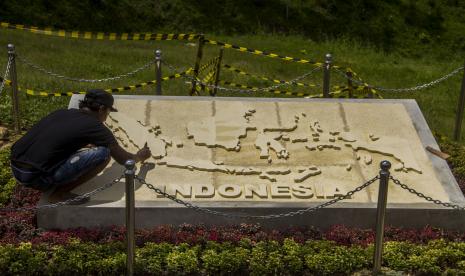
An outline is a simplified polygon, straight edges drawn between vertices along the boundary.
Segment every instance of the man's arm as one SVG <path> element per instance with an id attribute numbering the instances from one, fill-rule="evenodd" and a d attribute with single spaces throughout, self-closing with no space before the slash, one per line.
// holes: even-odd
<path id="1" fill-rule="evenodd" d="M 123 149 L 118 143 L 114 143 L 109 146 L 111 156 L 120 164 L 124 165 L 127 160 L 131 159 L 136 161 L 137 162 L 141 162 L 147 159 L 151 156 L 151 152 L 147 145 L 146 145 L 140 150 L 135 154 L 130 153 Z"/>

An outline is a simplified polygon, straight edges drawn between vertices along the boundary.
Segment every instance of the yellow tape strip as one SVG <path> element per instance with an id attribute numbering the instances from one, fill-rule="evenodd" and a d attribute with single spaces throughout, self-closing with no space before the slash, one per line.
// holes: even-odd
<path id="1" fill-rule="evenodd" d="M 215 45 L 221 46 L 225 48 L 229 48 L 234 49 L 241 52 L 246 52 L 252 54 L 266 56 L 272 58 L 277 58 L 282 60 L 300 63 L 305 64 L 311 64 L 316 66 L 320 66 L 324 63 L 304 59 L 291 57 L 287 56 L 283 56 L 278 54 L 272 53 L 267 52 L 240 46 L 230 44 L 218 41 L 210 40 L 205 38 L 205 42 L 210 44 Z"/>
<path id="2" fill-rule="evenodd" d="M 255 75 L 255 74 L 248 73 L 244 71 L 229 65 L 228 64 L 224 64 L 223 67 L 230 71 L 243 75 L 245 75 L 257 78 L 262 80 L 269 81 L 276 83 L 280 83 L 284 84 L 300 86 L 309 87 L 317 87 L 317 85 L 313 84 L 304 83 L 298 82 L 291 82 L 283 80 L 272 79 L 264 76 Z"/>
<path id="3" fill-rule="evenodd" d="M 206 75 L 202 81 L 202 83 L 210 84 L 215 74 L 215 69 L 217 68 L 212 68 Z M 200 84 L 200 86 L 196 86 L 196 89 L 199 93 L 202 87 L 203 87 L 206 92 L 209 92 L 210 90 L 210 88 L 206 86 L 205 85 L 205 88 L 203 84 Z"/>
<path id="4" fill-rule="evenodd" d="M 315 96 L 310 93 L 302 92 L 298 92 L 286 91 L 273 89 L 269 89 L 267 90 L 263 90 L 263 91 L 272 93 L 276 94 L 287 95 L 291 95 L 300 97 L 309 96 Z M 256 92 L 261 88 L 257 87 L 249 86 L 226 81 L 220 81 L 221 84 L 239 88 L 251 90 L 251 92 Z"/>
<path id="5" fill-rule="evenodd" d="M 302 92 L 283 91 L 281 90 L 270 89 L 263 91 L 273 93 L 277 95 L 285 95 L 302 97 L 309 98 L 322 98 L 324 94 L 314 94 Z M 226 81 L 220 81 L 221 84 L 239 88 L 243 89 L 247 89 L 251 92 L 257 92 L 259 88 L 230 82 Z M 329 93 L 332 96 L 337 96 L 349 91 L 349 88 L 346 86 L 333 86 L 334 91 Z M 368 88 L 363 86 L 359 86 L 353 88 L 360 91 Z M 379 98 L 382 99 L 382 98 L 373 88 L 371 92 Z M 356 98 L 367 98 L 367 95 L 360 95 Z M 348 94 L 343 97 L 348 99 Z"/>
<path id="6" fill-rule="evenodd" d="M 27 31 L 36 34 L 41 34 L 45 35 L 62 37 L 67 38 L 83 39 L 112 40 L 193 40 L 198 38 L 200 36 L 197 34 L 168 34 L 146 33 L 141 35 L 137 33 L 121 33 L 123 34 L 115 33 L 91 32 L 76 31 L 58 30 L 53 30 L 50 28 L 42 28 L 34 26 L 26 26 L 18 24 L 13 24 L 6 22 L 0 22 L 0 27 L 10 29 L 14 29 Z"/>
<path id="7" fill-rule="evenodd" d="M 199 68 L 199 72 L 198 72 L 199 74 L 205 70 L 209 67 L 213 65 L 217 62 L 218 62 L 219 58 L 220 57 L 217 57 L 213 58 L 207 62 Z"/>
<path id="8" fill-rule="evenodd" d="M 355 90 L 360 91 L 367 91 L 371 93 L 379 99 L 383 99 L 383 98 L 379 93 L 378 91 L 371 87 L 371 86 L 358 76 L 358 74 L 349 67 L 348 67 L 344 69 L 347 73 L 351 73 L 353 79 L 355 79 L 358 81 L 363 83 L 363 85 L 359 86 L 358 87 L 354 86 Z"/>

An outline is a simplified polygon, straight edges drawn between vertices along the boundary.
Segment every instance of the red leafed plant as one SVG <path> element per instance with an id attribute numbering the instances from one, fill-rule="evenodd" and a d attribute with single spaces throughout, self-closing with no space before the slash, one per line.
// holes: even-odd
<path id="1" fill-rule="evenodd" d="M 281 242 L 286 238 L 293 238 L 296 242 L 303 243 L 307 240 L 331 240 L 341 245 L 359 245 L 366 246 L 374 241 L 375 234 L 373 230 L 350 227 L 342 225 L 334 225 L 324 232 L 312 227 L 290 227 L 284 230 L 266 229 L 259 224 L 243 224 L 227 226 L 208 226 L 200 224 L 183 224 L 178 226 L 168 225 L 163 225 L 148 229 L 137 229 L 136 234 L 136 245 L 142 245 L 149 241 L 157 243 L 166 242 L 174 244 L 186 243 L 193 244 L 203 244 L 209 241 L 238 243 L 242 238 L 249 238 L 253 243 L 261 241 L 273 240 Z M 104 243 L 114 241 L 123 241 L 125 237 L 125 228 L 120 226 L 114 226 L 98 228 L 78 228 L 63 230 L 44 230 L 36 227 L 35 212 L 14 211 L 0 212 L 0 244 L 17 243 L 27 241 L 34 243 L 65 244 L 72 238 L 98 243 Z M 420 230 L 386 227 L 385 232 L 385 240 L 408 241 L 419 243 L 425 243 L 430 240 L 442 238 L 453 241 L 465 241 L 465 233 L 446 231 L 428 226 Z M 40 192 L 18 186 L 15 190 L 7 207 L 31 207 L 36 205 L 40 197 Z"/>

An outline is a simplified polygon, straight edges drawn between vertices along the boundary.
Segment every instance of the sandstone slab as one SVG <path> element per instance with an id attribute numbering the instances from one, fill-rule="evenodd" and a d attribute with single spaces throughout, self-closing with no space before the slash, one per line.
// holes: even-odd
<path id="1" fill-rule="evenodd" d="M 135 152 L 147 142 L 152 151 L 152 157 L 139 167 L 138 174 L 148 182 L 180 199 L 211 209 L 244 214 L 271 214 L 292 211 L 318 205 L 355 188 L 378 174 L 380 161 L 388 160 L 393 164 L 391 174 L 418 191 L 439 200 L 464 205 L 465 200 L 445 161 L 425 150 L 427 146 L 438 148 L 415 100 L 288 99 L 182 97 L 129 96 L 115 96 L 118 113 L 110 114 L 107 124 L 121 144 L 129 151 Z M 39 227 L 62 228 L 82 226 L 98 226 L 124 223 L 124 183 L 122 182 L 94 196 L 88 204 L 43 210 L 38 214 Z M 246 220 L 246 222 L 259 222 L 266 226 L 312 225 L 324 228 L 337 223 L 369 228 L 374 225 L 378 186 L 377 182 L 350 198 L 318 212 L 288 218 L 263 221 Z M 465 230 L 465 222 L 460 218 L 463 214 L 427 202 L 391 183 L 389 187 L 387 223 L 401 226 L 422 227 L 427 224 L 448 228 Z M 238 223 L 244 220 L 217 217 L 194 212 L 156 194 L 145 186 L 136 183 L 136 223 L 141 227 L 170 223 Z M 77 193 L 84 193 L 101 186 L 122 174 L 125 168 L 112 161 L 100 175 L 73 191 Z M 74 95 L 69 108 L 76 107 L 80 96 Z"/>

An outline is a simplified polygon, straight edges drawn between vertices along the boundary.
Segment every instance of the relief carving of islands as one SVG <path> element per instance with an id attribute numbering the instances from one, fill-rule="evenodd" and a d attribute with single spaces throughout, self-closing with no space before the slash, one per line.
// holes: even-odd
<path id="1" fill-rule="evenodd" d="M 256 110 L 252 109 L 221 117 L 209 117 L 202 120 L 186 122 L 186 137 L 168 137 L 163 134 L 163 128 L 159 125 L 146 125 L 121 113 L 112 113 L 107 121 L 107 125 L 112 129 L 116 137 L 125 148 L 132 147 L 138 149 L 147 142 L 152 152 L 152 158 L 156 160 L 158 165 L 185 170 L 215 172 L 240 176 L 245 175 L 255 175 L 261 179 L 265 179 L 271 182 L 276 182 L 276 175 L 290 175 L 295 183 L 300 183 L 312 176 L 321 174 L 321 170 L 313 165 L 289 168 L 281 165 L 277 166 L 270 165 L 273 161 L 271 152 L 274 152 L 278 159 L 287 160 L 290 154 L 286 148 L 285 143 L 302 144 L 302 149 L 310 151 L 339 151 L 343 148 L 349 148 L 354 151 L 357 159 L 368 166 L 372 165 L 372 154 L 377 154 L 393 157 L 398 163 L 394 166 L 395 171 L 422 173 L 420 168 L 411 151 L 407 140 L 392 136 L 381 136 L 371 133 L 364 137 L 355 137 L 351 133 L 333 129 L 327 130 L 323 128 L 317 118 L 310 118 L 304 113 L 296 114 L 289 125 L 279 126 L 275 124 L 266 125 L 256 124 L 253 119 Z M 254 143 L 261 159 L 266 159 L 269 165 L 267 168 L 236 166 L 225 164 L 221 161 L 201 160 L 192 160 L 168 156 L 167 148 L 171 147 L 175 150 L 182 151 L 186 138 L 192 140 L 197 147 L 220 148 L 229 151 L 231 155 L 241 150 L 241 141 L 250 131 L 255 131 L 257 135 Z M 351 165 L 347 164 L 345 170 L 351 171 Z"/>

